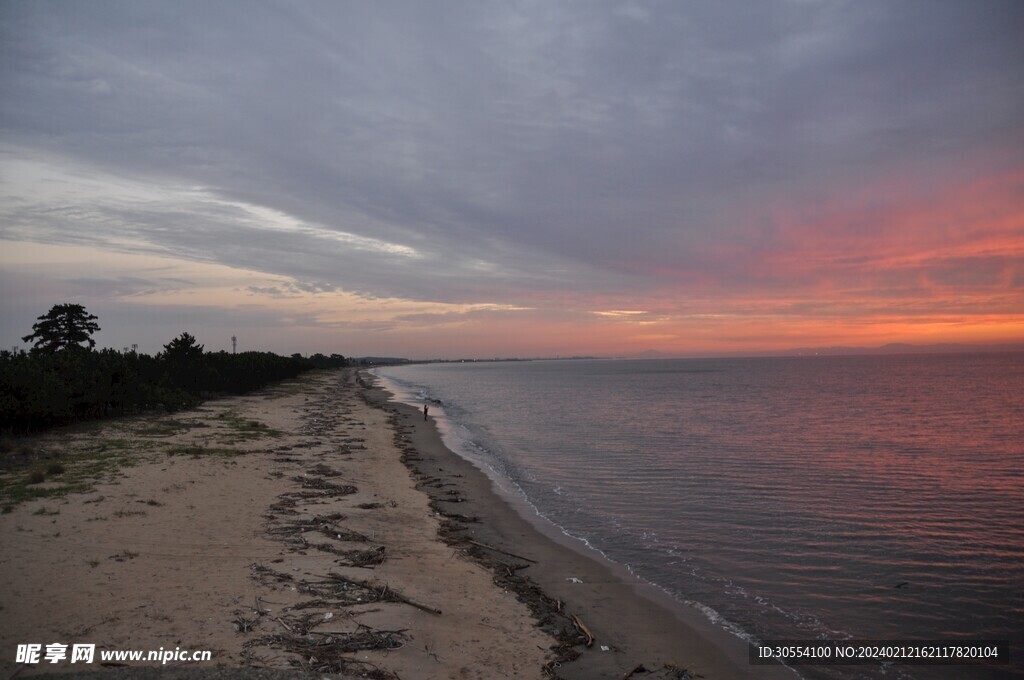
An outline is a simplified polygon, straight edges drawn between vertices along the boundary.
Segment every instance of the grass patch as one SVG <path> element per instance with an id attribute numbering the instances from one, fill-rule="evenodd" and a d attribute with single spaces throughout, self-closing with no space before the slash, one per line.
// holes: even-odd
<path id="1" fill-rule="evenodd" d="M 168 451 L 168 455 L 182 455 L 189 456 L 196 458 L 203 456 L 209 449 L 204 446 L 189 446 L 187 447 L 183 447 L 173 448 Z"/>
<path id="2" fill-rule="evenodd" d="M 45 451 L 37 447 L 34 441 L 20 441 L 6 436 L 0 443 L 0 468 L 9 469 L 21 469 L 33 466 L 48 457 Z"/>
<path id="3" fill-rule="evenodd" d="M 134 434 L 147 437 L 169 437 L 194 428 L 209 427 L 207 424 L 200 421 L 189 421 L 174 419 L 163 419 L 155 422 L 151 421 L 133 430 Z"/>
<path id="4" fill-rule="evenodd" d="M 168 450 L 168 455 L 180 455 L 189 456 L 193 458 L 198 458 L 215 456 L 224 457 L 232 457 L 246 454 L 250 451 L 228 448 L 200 446 L 187 446 L 183 447 L 173 448 Z"/>
<path id="5" fill-rule="evenodd" d="M 88 444 L 76 449 L 77 453 L 85 455 L 94 454 L 103 454 L 128 450 L 132 448 L 134 443 L 126 439 L 111 439 L 104 439 L 92 444 Z"/>
<path id="6" fill-rule="evenodd" d="M 122 518 L 134 516 L 143 516 L 147 514 L 145 510 L 125 510 L 121 509 L 114 512 L 113 516 L 118 518 Z"/>
<path id="7" fill-rule="evenodd" d="M 285 396 L 289 396 L 304 392 L 308 390 L 309 386 L 306 381 L 292 379 L 275 385 L 273 387 L 265 389 L 262 399 L 267 400 L 278 399 Z"/>
<path id="8" fill-rule="evenodd" d="M 26 501 L 59 498 L 71 493 L 86 493 L 92 491 L 96 483 L 115 480 L 127 468 L 148 460 L 155 460 L 154 454 L 182 455 L 198 458 L 212 456 L 226 458 L 247 454 L 251 451 L 227 447 L 233 444 L 282 434 L 257 420 L 243 417 L 233 410 L 220 413 L 214 429 L 207 429 L 218 445 L 189 445 L 173 447 L 160 439 L 187 432 L 193 428 L 211 428 L 207 423 L 186 418 L 150 417 L 107 424 L 97 421 L 81 422 L 63 429 L 57 434 L 27 440 L 0 434 L 0 513 L 10 513 L 18 505 Z"/>
<path id="9" fill-rule="evenodd" d="M 61 514 L 59 509 L 52 511 L 44 507 L 40 507 L 35 511 L 32 514 L 36 516 L 53 516 Z"/>
<path id="10" fill-rule="evenodd" d="M 184 428 L 181 428 L 165 425 L 158 423 L 135 430 L 134 433 L 140 436 L 149 437 L 168 437 L 176 434 Z"/>
<path id="11" fill-rule="evenodd" d="M 218 414 L 217 418 L 225 427 L 229 431 L 221 434 L 221 438 L 233 441 L 242 441 L 260 439 L 266 437 L 278 437 L 282 435 L 281 431 L 272 428 L 258 420 L 243 417 L 232 411 L 226 411 Z"/>
<path id="12" fill-rule="evenodd" d="M 131 441 L 119 438 L 98 439 L 82 443 L 72 440 L 58 452 L 62 460 L 42 463 L 30 468 L 14 468 L 0 475 L 0 503 L 12 506 L 31 500 L 63 497 L 70 493 L 89 492 L 97 481 L 112 478 L 124 468 L 133 465 L 140 460 Z"/>
<path id="13" fill-rule="evenodd" d="M 42 486 L 30 483 L 28 477 L 23 474 L 13 479 L 7 478 L 0 478 L 0 499 L 4 504 L 4 508 L 12 508 L 4 512 L 10 512 L 18 505 L 24 502 L 43 499 L 61 498 L 69 493 L 88 491 L 90 487 L 81 482 L 70 484 L 62 484 L 54 486 Z"/>

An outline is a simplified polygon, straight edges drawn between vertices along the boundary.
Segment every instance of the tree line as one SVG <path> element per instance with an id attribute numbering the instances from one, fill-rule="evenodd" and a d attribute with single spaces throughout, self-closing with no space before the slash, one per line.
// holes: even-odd
<path id="1" fill-rule="evenodd" d="M 24 433 L 78 421 L 156 409 L 173 410 L 194 406 L 206 398 L 227 394 L 242 394 L 312 369 L 345 366 L 347 361 L 340 354 L 284 357 L 270 352 L 206 352 L 188 332 L 171 340 L 155 357 L 133 351 L 97 350 L 91 335 L 99 329 L 96 318 L 79 305 L 55 305 L 48 314 L 41 316 L 23 341 L 33 343 L 31 351 L 0 351 L 0 431 Z"/>

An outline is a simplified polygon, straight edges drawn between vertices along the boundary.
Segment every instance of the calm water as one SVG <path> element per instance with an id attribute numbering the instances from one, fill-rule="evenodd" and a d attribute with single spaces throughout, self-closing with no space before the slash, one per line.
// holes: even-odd
<path id="1" fill-rule="evenodd" d="M 749 639 L 802 638 L 1010 639 L 1014 661 L 1011 667 L 799 667 L 803 677 L 1024 678 L 1024 367 L 1024 354 L 985 355 L 641 361 L 569 361 L 420 365 L 384 368 L 378 371 L 411 402 L 436 398 L 449 445 L 513 484 L 546 519 L 734 633 Z"/>

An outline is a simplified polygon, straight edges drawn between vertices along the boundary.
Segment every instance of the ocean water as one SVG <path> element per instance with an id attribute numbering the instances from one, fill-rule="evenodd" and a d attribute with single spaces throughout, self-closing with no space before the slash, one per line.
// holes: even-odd
<path id="1" fill-rule="evenodd" d="M 1011 666 L 798 666 L 805 678 L 1022 678 L 1024 670 L 1024 354 L 856 357 L 625 361 L 550 361 L 412 365 L 377 369 L 401 400 L 420 406 L 429 399 L 449 446 L 484 468 L 510 492 L 522 495 L 544 520 L 662 589 L 667 597 L 692 606 L 720 626 L 744 639 L 1009 639 Z"/>

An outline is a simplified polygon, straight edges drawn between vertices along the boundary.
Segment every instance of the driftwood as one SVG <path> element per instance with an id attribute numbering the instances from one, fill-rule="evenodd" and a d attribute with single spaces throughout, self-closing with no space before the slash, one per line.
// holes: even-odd
<path id="1" fill-rule="evenodd" d="M 622 680 L 630 680 L 635 674 L 642 673 L 646 673 L 651 672 L 642 665 L 644 664 L 639 664 L 622 677 Z"/>
<path id="2" fill-rule="evenodd" d="M 263 585 L 273 585 L 293 581 L 293 577 L 289 574 L 276 571 L 259 563 L 255 563 L 250 566 L 252 577 Z"/>
<path id="3" fill-rule="evenodd" d="M 438 510 L 437 513 L 448 519 L 464 523 L 479 523 L 480 521 L 479 517 L 475 516 L 468 516 L 457 513 L 450 513 L 442 510 Z"/>
<path id="4" fill-rule="evenodd" d="M 360 625 L 358 630 L 351 632 L 329 632 L 307 631 L 304 635 L 288 634 L 269 635 L 246 642 L 243 646 L 247 649 L 257 646 L 265 646 L 293 653 L 297 658 L 291 660 L 292 664 L 307 671 L 323 673 L 335 673 L 381 680 L 388 680 L 399 677 L 381 669 L 371 662 L 354 658 L 348 655 L 367 650 L 394 650 L 403 646 L 406 638 L 405 630 L 376 630 Z M 279 619 L 283 626 L 291 631 L 290 627 Z"/>
<path id="5" fill-rule="evenodd" d="M 328 515 L 318 515 L 312 518 L 294 520 L 276 527 L 267 530 L 269 534 L 278 535 L 285 535 L 300 532 L 320 530 L 324 527 L 346 519 L 346 516 L 340 513 L 332 513 Z"/>
<path id="6" fill-rule="evenodd" d="M 359 532 L 338 528 L 334 525 L 325 525 L 320 527 L 319 531 L 322 535 L 335 540 L 347 542 L 368 542 L 370 538 Z"/>
<path id="7" fill-rule="evenodd" d="M 409 599 L 404 596 L 391 592 L 390 600 L 400 602 L 414 607 L 422 611 L 436 615 L 441 615 L 442 611 L 438 609 L 423 605 Z"/>
<path id="8" fill-rule="evenodd" d="M 314 489 L 328 492 L 320 495 L 347 495 L 356 493 L 357 489 L 354 485 L 341 485 L 329 482 L 322 477 L 300 476 L 291 477 L 292 480 L 301 484 L 302 488 L 307 489 Z"/>
<path id="9" fill-rule="evenodd" d="M 468 543 L 502 554 L 536 564 L 537 561 L 523 556 L 500 549 L 471 539 L 465 539 Z"/>
<path id="10" fill-rule="evenodd" d="M 395 602 L 402 603 L 432 614 L 438 615 L 442 614 L 441 610 L 416 602 L 388 587 L 388 585 L 378 586 L 334 573 L 330 573 L 325 576 L 319 577 L 325 580 L 310 582 L 302 581 L 296 586 L 299 592 L 319 598 L 294 605 L 293 610 L 316 606 L 367 604 L 377 602 Z"/>
<path id="11" fill-rule="evenodd" d="M 369 538 L 363 534 L 338 527 L 337 523 L 347 518 L 341 512 L 322 515 L 317 515 L 311 518 L 297 519 L 281 523 L 266 530 L 269 534 L 280 537 L 283 542 L 295 546 L 300 550 L 312 549 L 335 554 L 345 558 L 349 566 L 370 567 L 380 564 L 384 561 L 384 551 L 383 547 L 370 550 L 355 550 L 338 547 L 331 543 L 311 543 L 304 534 L 308 532 L 317 532 L 335 541 L 348 542 L 368 542 Z"/>
<path id="12" fill-rule="evenodd" d="M 238 613 L 232 621 L 236 632 L 243 633 L 247 633 L 253 629 L 259 620 L 259 616 L 250 619 L 239 614 Z"/>
<path id="13" fill-rule="evenodd" d="M 323 477 L 336 477 L 341 475 L 341 472 L 327 466 L 320 462 L 318 465 L 308 470 L 307 471 L 307 475 L 319 475 Z"/>
<path id="14" fill-rule="evenodd" d="M 573 614 L 569 617 L 578 630 L 586 636 L 586 646 L 590 648 L 595 640 L 595 636 L 576 614 Z"/>
<path id="15" fill-rule="evenodd" d="M 343 560 L 345 566 L 364 568 L 372 568 L 381 564 L 386 560 L 386 546 L 380 546 L 374 549 L 360 550 L 344 550 L 328 543 L 321 543 L 315 544 L 309 543 L 308 547 L 337 555 Z"/>

